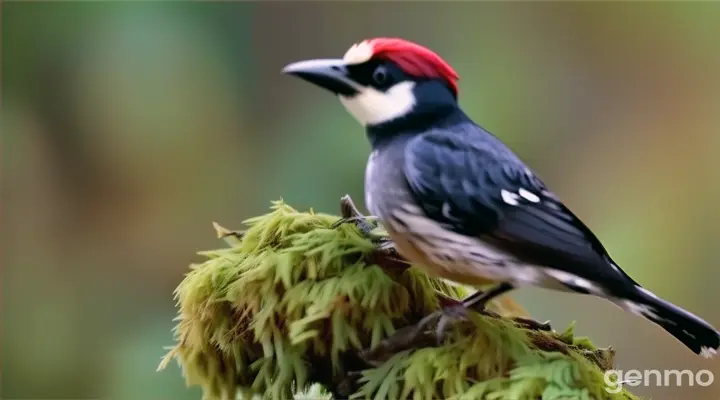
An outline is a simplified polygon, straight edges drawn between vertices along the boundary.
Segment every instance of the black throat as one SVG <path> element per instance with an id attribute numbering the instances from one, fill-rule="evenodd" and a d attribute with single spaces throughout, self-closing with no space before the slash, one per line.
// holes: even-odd
<path id="1" fill-rule="evenodd" d="M 372 147 L 374 148 L 388 141 L 398 137 L 416 134 L 425 132 L 435 128 L 446 128 L 460 123 L 472 121 L 456 104 L 442 107 L 437 107 L 430 110 L 415 110 L 406 116 L 402 117 L 377 125 L 367 126 L 366 133 Z"/>

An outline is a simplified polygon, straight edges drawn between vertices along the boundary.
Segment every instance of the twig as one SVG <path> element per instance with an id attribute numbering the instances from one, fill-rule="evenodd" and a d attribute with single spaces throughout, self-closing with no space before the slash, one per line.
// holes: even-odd
<path id="1" fill-rule="evenodd" d="M 410 325 L 400 329 L 373 349 L 368 349 L 360 353 L 360 357 L 370 365 L 377 366 L 388 359 L 393 355 L 399 352 L 412 349 L 439 345 L 439 339 L 435 330 L 425 330 L 419 331 L 415 325 Z M 513 318 L 512 320 L 522 328 L 533 331 L 552 331 L 549 322 L 542 323 L 531 319 L 523 318 Z M 496 313 L 489 310 L 484 310 L 479 313 L 490 317 L 501 319 L 503 317 Z M 460 303 L 457 299 L 453 301 Z"/>

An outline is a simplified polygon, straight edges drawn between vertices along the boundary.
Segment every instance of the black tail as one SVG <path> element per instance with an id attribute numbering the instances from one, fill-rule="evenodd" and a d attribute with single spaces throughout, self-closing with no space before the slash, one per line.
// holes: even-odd
<path id="1" fill-rule="evenodd" d="M 622 306 L 632 312 L 641 315 L 660 326 L 684 344 L 695 353 L 709 358 L 716 354 L 717 350 L 720 346 L 720 333 L 708 323 L 695 315 L 659 298 L 647 290 L 637 286 L 633 294 L 629 296 L 622 302 Z"/>

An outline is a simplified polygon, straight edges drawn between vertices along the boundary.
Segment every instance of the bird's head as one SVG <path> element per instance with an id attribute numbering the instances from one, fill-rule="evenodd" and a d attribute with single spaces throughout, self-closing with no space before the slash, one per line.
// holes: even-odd
<path id="1" fill-rule="evenodd" d="M 398 38 L 376 38 L 366 40 L 352 46 L 341 59 L 316 59 L 296 62 L 288 65 L 283 69 L 284 73 L 299 77 L 331 92 L 339 97 L 341 102 L 351 115 L 367 128 L 378 127 L 397 122 L 411 122 L 415 120 L 430 120 L 441 117 L 457 108 L 457 74 L 450 65 L 434 52 L 418 44 Z"/>

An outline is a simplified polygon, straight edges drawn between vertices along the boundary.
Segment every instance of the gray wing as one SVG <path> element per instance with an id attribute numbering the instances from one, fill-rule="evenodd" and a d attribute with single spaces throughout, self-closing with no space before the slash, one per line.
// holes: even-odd
<path id="1" fill-rule="evenodd" d="M 544 183 L 509 150 L 497 142 L 485 143 L 478 134 L 491 135 L 477 127 L 479 132 L 434 131 L 412 139 L 406 148 L 404 169 L 407 181 L 413 196 L 428 217 L 457 233 L 489 241 L 527 263 L 559 269 L 590 280 L 624 285 L 633 281 L 614 264 L 600 242 L 584 223 L 577 217 L 546 187 Z"/>

